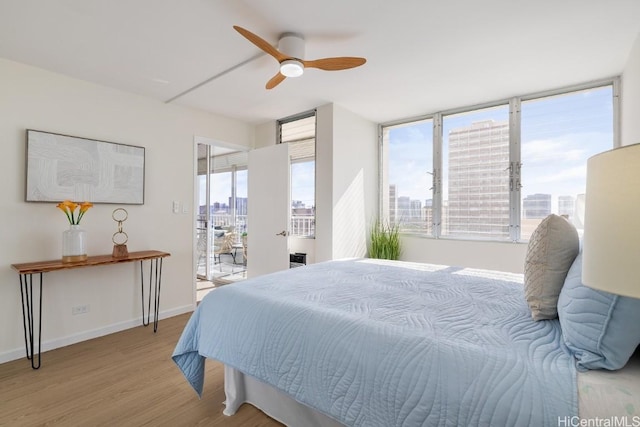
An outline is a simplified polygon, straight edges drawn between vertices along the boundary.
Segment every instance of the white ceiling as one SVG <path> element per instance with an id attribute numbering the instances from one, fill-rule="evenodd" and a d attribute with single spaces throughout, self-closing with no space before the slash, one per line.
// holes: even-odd
<path id="1" fill-rule="evenodd" d="M 622 72 L 631 48 L 640 31 L 640 0 L 327 0 L 317 1 L 293 0 L 0 0 L 0 57 L 40 67 L 72 77 L 166 101 L 226 70 L 232 70 L 171 102 L 254 123 L 283 118 L 333 101 L 371 121 L 381 123 L 618 75 Z M 340 56 L 364 56 L 368 61 L 364 66 L 350 70 L 330 72 L 310 68 L 301 78 L 288 79 L 271 91 L 263 87 L 278 70 L 277 62 L 266 54 L 238 67 L 261 51 L 237 33 L 231 25 L 241 25 L 275 45 L 283 32 L 297 32 L 306 36 L 306 59 Z"/>

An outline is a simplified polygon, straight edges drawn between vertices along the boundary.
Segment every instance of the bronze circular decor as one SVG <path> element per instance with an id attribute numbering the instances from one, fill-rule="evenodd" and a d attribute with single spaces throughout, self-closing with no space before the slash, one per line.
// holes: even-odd
<path id="1" fill-rule="evenodd" d="M 112 212 L 112 217 L 118 224 L 118 231 L 113 234 L 112 238 L 112 242 L 116 245 L 123 245 L 127 243 L 128 237 L 127 233 L 123 231 L 122 227 L 122 223 L 127 220 L 128 216 L 128 212 L 123 208 L 117 208 Z"/>
<path id="2" fill-rule="evenodd" d="M 113 211 L 112 216 L 112 217 L 116 222 L 121 223 L 127 220 L 128 216 L 128 212 L 123 208 L 118 208 Z"/>

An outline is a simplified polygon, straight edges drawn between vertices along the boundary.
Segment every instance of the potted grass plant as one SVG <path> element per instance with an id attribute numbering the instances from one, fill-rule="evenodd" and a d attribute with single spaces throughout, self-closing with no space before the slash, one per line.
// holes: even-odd
<path id="1" fill-rule="evenodd" d="M 387 221 L 376 220 L 372 226 L 370 232 L 370 238 L 369 257 L 371 258 L 395 260 L 399 259 L 401 252 L 401 247 L 399 235 L 399 226 L 396 224 L 391 224 Z"/>

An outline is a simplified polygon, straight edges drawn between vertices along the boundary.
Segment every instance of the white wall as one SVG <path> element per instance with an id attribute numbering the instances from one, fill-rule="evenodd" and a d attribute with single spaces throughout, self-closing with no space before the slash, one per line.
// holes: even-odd
<path id="1" fill-rule="evenodd" d="M 525 243 L 507 243 L 425 238 L 412 236 L 402 236 L 402 253 L 401 260 L 459 266 L 522 273 L 527 246 Z"/>
<path id="2" fill-rule="evenodd" d="M 261 148 L 277 144 L 277 121 L 272 121 L 262 124 L 255 127 L 255 146 L 252 148 Z"/>
<path id="3" fill-rule="evenodd" d="M 621 112 L 622 121 L 621 140 L 622 145 L 628 145 L 640 143 L 640 45 L 640 33 L 635 42 L 622 75 Z"/>
<path id="4" fill-rule="evenodd" d="M 333 167 L 333 104 L 326 104 L 316 109 L 316 227 L 315 250 L 315 260 L 319 262 L 333 259 L 332 255 L 333 249 Z"/>
<path id="5" fill-rule="evenodd" d="M 25 129 L 33 129 L 146 147 L 145 204 L 125 206 L 130 215 L 123 228 L 129 234 L 128 251 L 155 249 L 172 253 L 164 262 L 160 309 L 162 317 L 189 311 L 193 308 L 192 250 L 193 246 L 194 139 L 196 135 L 246 146 L 252 146 L 253 128 L 244 123 L 80 81 L 32 67 L 0 59 L 0 181 L 0 261 L 0 362 L 25 356 L 18 275 L 9 264 L 61 258 L 61 234 L 68 226 L 66 218 L 52 203 L 28 203 L 24 202 L 25 184 Z M 48 349 L 138 325 L 141 317 L 141 302 L 138 264 L 133 263 L 48 273 L 44 275 L 43 348 Z M 82 226 L 87 230 L 89 255 L 112 253 L 111 238 L 117 227 L 110 214 L 118 205 L 96 205 L 83 217 Z M 171 204 L 174 200 L 187 205 L 188 213 L 172 214 Z M 86 304 L 90 306 L 90 313 L 72 316 L 71 307 Z"/>
<path id="6" fill-rule="evenodd" d="M 336 104 L 329 104 L 317 108 L 316 162 L 317 174 L 316 193 L 316 262 L 349 257 L 361 257 L 366 255 L 368 228 L 378 209 L 377 125 L 362 118 Z"/>
<path id="7" fill-rule="evenodd" d="M 334 103 L 333 108 L 333 196 L 333 259 L 349 257 L 362 257 L 367 255 L 367 239 L 371 223 L 375 220 L 378 212 L 378 126 L 345 109 Z"/>

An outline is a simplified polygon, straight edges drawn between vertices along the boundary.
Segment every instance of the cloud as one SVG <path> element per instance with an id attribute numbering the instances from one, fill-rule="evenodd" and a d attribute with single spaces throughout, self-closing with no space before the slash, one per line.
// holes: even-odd
<path id="1" fill-rule="evenodd" d="M 535 182 L 539 184 L 547 184 L 552 183 L 562 185 L 562 184 L 572 180 L 581 180 L 583 184 L 586 183 L 586 164 L 574 167 L 568 169 L 564 169 L 551 174 L 545 175 L 540 175 L 536 178 Z M 549 186 L 549 192 L 555 188 L 553 186 Z"/>
<path id="2" fill-rule="evenodd" d="M 585 145 L 575 143 L 568 138 L 558 137 L 560 138 L 542 139 L 533 140 L 522 144 L 521 157 L 523 162 L 528 164 L 542 162 L 548 162 L 549 160 L 560 161 L 580 161 L 587 156 L 587 151 Z"/>

